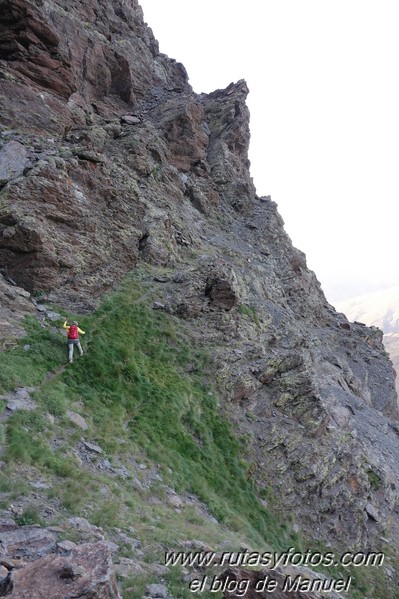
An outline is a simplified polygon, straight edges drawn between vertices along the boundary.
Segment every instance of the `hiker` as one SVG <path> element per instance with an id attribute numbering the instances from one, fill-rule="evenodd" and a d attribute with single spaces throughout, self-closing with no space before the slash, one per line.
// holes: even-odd
<path id="1" fill-rule="evenodd" d="M 68 320 L 65 320 L 63 327 L 67 330 L 68 336 L 67 342 L 68 346 L 68 359 L 69 363 L 73 363 L 73 357 L 74 345 L 76 345 L 79 351 L 80 356 L 83 356 L 83 351 L 79 339 L 79 334 L 85 334 L 85 332 L 78 327 L 78 321 L 73 321 L 72 325 L 68 326 Z"/>

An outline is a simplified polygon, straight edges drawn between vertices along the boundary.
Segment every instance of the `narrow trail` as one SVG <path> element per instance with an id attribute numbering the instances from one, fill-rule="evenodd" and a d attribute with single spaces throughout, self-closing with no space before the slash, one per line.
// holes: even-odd
<path id="1" fill-rule="evenodd" d="M 4 402 L 4 409 L 0 417 L 0 422 L 6 424 L 8 419 L 18 410 L 26 410 L 31 411 L 35 410 L 39 407 L 34 398 L 34 394 L 48 382 L 62 376 L 68 368 L 73 368 L 75 361 L 80 360 L 80 356 L 74 355 L 74 363 L 68 364 L 68 352 L 66 338 L 62 335 L 65 345 L 65 362 L 46 372 L 42 381 L 35 386 L 17 386 L 13 390 L 1 395 L 0 396 L 0 401 Z M 84 351 L 83 357 L 90 352 L 90 345 L 95 342 L 96 334 L 102 327 L 107 315 L 103 314 L 93 321 L 88 330 L 82 338 L 82 343 Z M 132 303 L 136 304 L 144 302 L 151 296 L 151 290 L 147 290 L 138 296 L 131 299 Z M 60 333 L 63 334 L 64 330 L 61 326 L 57 327 Z M 54 321 L 47 323 L 44 316 L 45 323 L 54 326 Z"/>

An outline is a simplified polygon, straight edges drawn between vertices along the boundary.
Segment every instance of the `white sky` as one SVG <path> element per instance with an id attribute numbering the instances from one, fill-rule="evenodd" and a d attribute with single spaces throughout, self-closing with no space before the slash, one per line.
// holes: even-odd
<path id="1" fill-rule="evenodd" d="M 251 113 L 251 171 L 258 195 L 270 195 L 277 204 L 294 245 L 306 253 L 309 267 L 315 271 L 330 302 L 399 284 L 398 228 L 399 206 L 399 86 L 398 69 L 399 47 L 399 0 L 272 0 L 139 0 L 144 12 L 144 16 L 160 45 L 160 51 L 185 64 L 194 92 L 208 92 L 226 87 L 230 82 L 245 79 L 250 90 L 247 102 Z"/>

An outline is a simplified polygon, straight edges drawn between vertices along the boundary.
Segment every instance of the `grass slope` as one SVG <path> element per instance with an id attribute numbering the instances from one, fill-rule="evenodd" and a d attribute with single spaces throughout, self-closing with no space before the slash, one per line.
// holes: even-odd
<path id="1" fill-rule="evenodd" d="M 85 355 L 63 370 L 59 368 L 66 360 L 65 339 L 50 327 L 43 328 L 33 319 L 28 319 L 26 325 L 28 336 L 18 348 L 0 354 L 0 391 L 4 393 L 18 386 L 36 386 L 37 411 L 17 411 L 8 420 L 4 437 L 6 441 L 4 456 L 7 466 L 0 476 L 0 488 L 11 497 L 28 491 L 24 481 L 16 477 L 10 484 L 10 476 L 19 464 L 29 465 L 51 480 L 48 498 L 57 497 L 68 511 L 88 517 L 92 522 L 105 528 L 134 526 L 141 536 L 143 544 L 158 546 L 160 542 L 172 547 L 191 534 L 214 545 L 229 538 L 232 544 L 244 543 L 261 551 L 272 548 L 278 551 L 301 545 L 298 537 L 268 512 L 258 500 L 253 483 L 246 475 L 248 466 L 242 459 L 243 448 L 220 413 L 212 388 L 204 382 L 208 367 L 206 357 L 194 347 L 181 322 L 173 317 L 151 309 L 141 299 L 151 291 L 143 286 L 139 270 L 119 290 L 105 298 L 95 314 L 79 318 L 80 327 L 87 331 L 84 341 Z M 129 479 L 111 479 L 76 462 L 73 449 L 81 436 L 81 431 L 72 429 L 66 411 L 77 405 L 82 405 L 81 413 L 91 426 L 84 437 L 99 445 L 108 459 L 128 462 L 129 456 L 141 454 L 159 469 L 164 483 L 173 487 L 177 493 L 193 493 L 205 504 L 219 523 L 214 526 L 189 509 L 180 514 L 159 502 L 153 505 L 149 499 L 156 491 L 161 497 L 162 491 L 154 488 L 140 493 L 133 489 Z M 24 524 L 35 520 L 35 511 L 30 507 L 20 519 Z M 58 371 L 57 375 L 48 377 L 48 371 Z M 176 571 L 170 584 L 176 585 Z M 22 348 L 27 344 L 32 347 L 28 352 Z M 135 596 L 126 592 L 125 597 Z"/>

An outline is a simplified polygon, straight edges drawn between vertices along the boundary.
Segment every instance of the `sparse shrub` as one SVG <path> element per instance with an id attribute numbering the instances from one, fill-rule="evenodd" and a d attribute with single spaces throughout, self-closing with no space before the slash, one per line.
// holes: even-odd
<path id="1" fill-rule="evenodd" d="M 261 327 L 260 322 L 255 308 L 246 304 L 240 304 L 238 308 L 238 312 L 243 315 L 247 316 L 254 322 L 258 329 L 259 328 Z"/>
<path id="2" fill-rule="evenodd" d="M 28 507 L 23 511 L 22 515 L 14 517 L 15 522 L 20 526 L 30 525 L 37 524 L 44 525 L 43 521 L 40 517 L 38 510 L 32 507 Z"/>
<path id="3" fill-rule="evenodd" d="M 380 477 L 376 472 L 371 469 L 369 469 L 368 471 L 367 469 L 367 474 L 370 485 L 372 489 L 376 491 L 380 489 L 382 485 L 382 482 Z"/>

